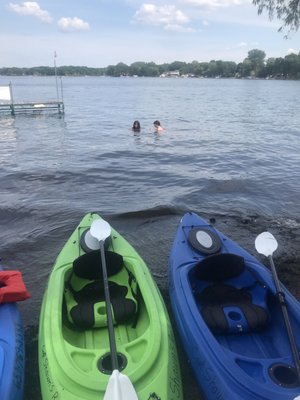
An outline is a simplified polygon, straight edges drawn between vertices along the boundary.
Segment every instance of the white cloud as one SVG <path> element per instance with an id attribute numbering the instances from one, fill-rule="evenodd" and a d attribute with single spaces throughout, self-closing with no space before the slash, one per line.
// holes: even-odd
<path id="1" fill-rule="evenodd" d="M 182 4 L 183 3 L 187 5 L 190 5 L 198 7 L 206 8 L 211 9 L 223 8 L 245 4 L 245 1 L 241 0 L 182 0 Z"/>
<path id="2" fill-rule="evenodd" d="M 58 22 L 58 26 L 61 31 L 68 32 L 72 32 L 85 30 L 89 30 L 90 28 L 89 24 L 81 19 L 76 17 L 73 18 L 69 17 L 62 17 Z"/>
<path id="3" fill-rule="evenodd" d="M 37 2 L 24 2 L 21 4 L 9 3 L 8 8 L 12 11 L 20 15 L 29 16 L 33 16 L 43 21 L 44 22 L 52 22 L 52 18 L 47 10 L 42 10 Z"/>
<path id="4" fill-rule="evenodd" d="M 237 47 L 247 47 L 248 45 L 249 44 L 245 42 L 241 42 L 237 44 Z"/>
<path id="5" fill-rule="evenodd" d="M 175 24 L 168 24 L 163 28 L 167 31 L 181 32 L 185 33 L 184 32 L 190 33 L 195 32 L 195 29 L 187 27 L 181 26 L 183 25 Z"/>
<path id="6" fill-rule="evenodd" d="M 173 5 L 157 6 L 153 4 L 143 4 L 138 11 L 134 14 L 134 21 L 144 23 L 148 25 L 159 26 L 164 26 L 165 29 L 170 30 L 174 30 L 189 31 L 189 29 L 184 27 L 185 24 L 189 22 L 189 18 L 180 10 Z"/>
<path id="7" fill-rule="evenodd" d="M 291 48 L 289 49 L 288 49 L 287 53 L 290 54 L 296 54 L 296 55 L 300 52 L 292 48 Z"/>

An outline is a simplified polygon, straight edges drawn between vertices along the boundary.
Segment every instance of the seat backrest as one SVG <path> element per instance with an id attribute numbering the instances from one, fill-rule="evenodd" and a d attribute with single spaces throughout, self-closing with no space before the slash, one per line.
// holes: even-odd
<path id="1" fill-rule="evenodd" d="M 224 254 L 217 254 L 207 257 L 200 261 L 196 267 L 196 274 L 197 278 L 202 280 L 209 281 L 222 281 L 239 276 L 245 269 L 245 265 L 243 257 L 234 254 L 226 253 Z"/>
<path id="2" fill-rule="evenodd" d="M 90 279 L 102 279 L 103 275 L 102 268 L 102 263 L 101 254 L 99 250 L 86 253 L 74 260 L 73 265 L 73 271 L 75 275 L 81 278 Z M 105 256 L 107 272 L 107 276 L 109 277 L 118 273 L 122 269 L 123 265 L 123 258 L 120 254 L 109 251 L 105 251 Z"/>

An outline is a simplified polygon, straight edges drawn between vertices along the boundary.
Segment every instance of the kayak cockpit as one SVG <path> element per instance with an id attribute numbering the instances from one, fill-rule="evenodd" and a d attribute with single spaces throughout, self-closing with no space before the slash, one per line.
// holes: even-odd
<path id="1" fill-rule="evenodd" d="M 102 275 L 102 266 L 100 252 L 96 250 L 85 254 L 74 260 L 72 271 L 65 285 L 65 300 L 69 322 L 79 329 L 87 329 L 107 326 L 107 321 L 105 301 L 104 286 Z M 115 252 L 105 251 L 110 297 L 112 308 L 113 324 L 128 323 L 135 325 L 138 308 L 138 289 L 136 281 L 132 273 L 124 266 L 123 257 Z"/>
<path id="2" fill-rule="evenodd" d="M 226 253 L 213 255 L 202 260 L 194 269 L 194 280 L 198 287 L 194 286 L 194 292 L 198 306 L 204 320 L 210 329 L 216 334 L 242 333 L 259 331 L 265 328 L 271 320 L 266 301 L 268 291 L 266 285 L 259 281 L 257 277 L 245 266 L 244 259 L 238 255 Z"/>
<path id="3" fill-rule="evenodd" d="M 241 369 L 253 378 L 262 383 L 271 380 L 278 386 L 292 387 L 300 386 L 294 369 L 287 336 L 282 334 L 284 327 L 276 295 L 261 278 L 245 261 L 243 257 L 228 253 L 219 253 L 205 258 L 194 266 L 189 272 L 189 279 L 195 303 L 202 319 L 227 356 Z M 299 325 L 296 321 L 292 316 L 293 322 L 299 331 Z"/>
<path id="4" fill-rule="evenodd" d="M 70 357 L 76 365 L 85 371 L 93 370 L 96 366 L 99 371 L 108 375 L 112 372 L 109 339 L 107 328 L 107 321 L 100 252 L 96 251 L 91 251 L 80 256 L 64 271 L 64 282 L 65 286 L 62 307 L 62 332 Z M 105 250 L 109 286 L 118 352 L 119 369 L 125 368 L 129 360 L 138 364 L 140 356 L 149 344 L 147 332 L 150 324 L 150 319 L 142 296 L 138 288 L 137 282 L 133 273 L 134 265 L 116 253 Z"/>

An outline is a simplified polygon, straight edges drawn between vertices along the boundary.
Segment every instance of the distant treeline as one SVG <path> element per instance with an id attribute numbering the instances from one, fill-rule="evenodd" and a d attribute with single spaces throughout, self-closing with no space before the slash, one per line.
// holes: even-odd
<path id="1" fill-rule="evenodd" d="M 291 54 L 284 57 L 266 59 L 265 51 L 254 49 L 248 52 L 248 56 L 241 63 L 237 63 L 229 61 L 213 60 L 209 62 L 202 62 L 194 61 L 190 63 L 178 61 L 158 65 L 153 62 L 135 62 L 130 65 L 121 62 L 116 65 L 110 65 L 104 68 L 92 68 L 84 66 L 61 66 L 56 68 L 57 75 L 64 76 L 110 76 L 114 77 L 125 76 L 153 77 L 164 76 L 180 76 L 203 77 L 213 78 L 217 77 L 232 78 L 264 78 L 287 79 L 300 79 L 300 54 Z M 0 68 L 0 75 L 11 76 L 29 75 L 44 76 L 48 76 L 55 75 L 55 67 L 41 66 L 40 67 L 24 68 L 8 67 Z"/>

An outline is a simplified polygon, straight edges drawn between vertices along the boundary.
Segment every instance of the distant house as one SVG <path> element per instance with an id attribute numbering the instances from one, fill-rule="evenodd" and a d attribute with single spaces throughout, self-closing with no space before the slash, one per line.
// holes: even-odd
<path id="1" fill-rule="evenodd" d="M 180 71 L 178 70 L 174 70 L 176 71 L 169 71 L 164 73 L 159 76 L 161 77 L 180 77 Z"/>

